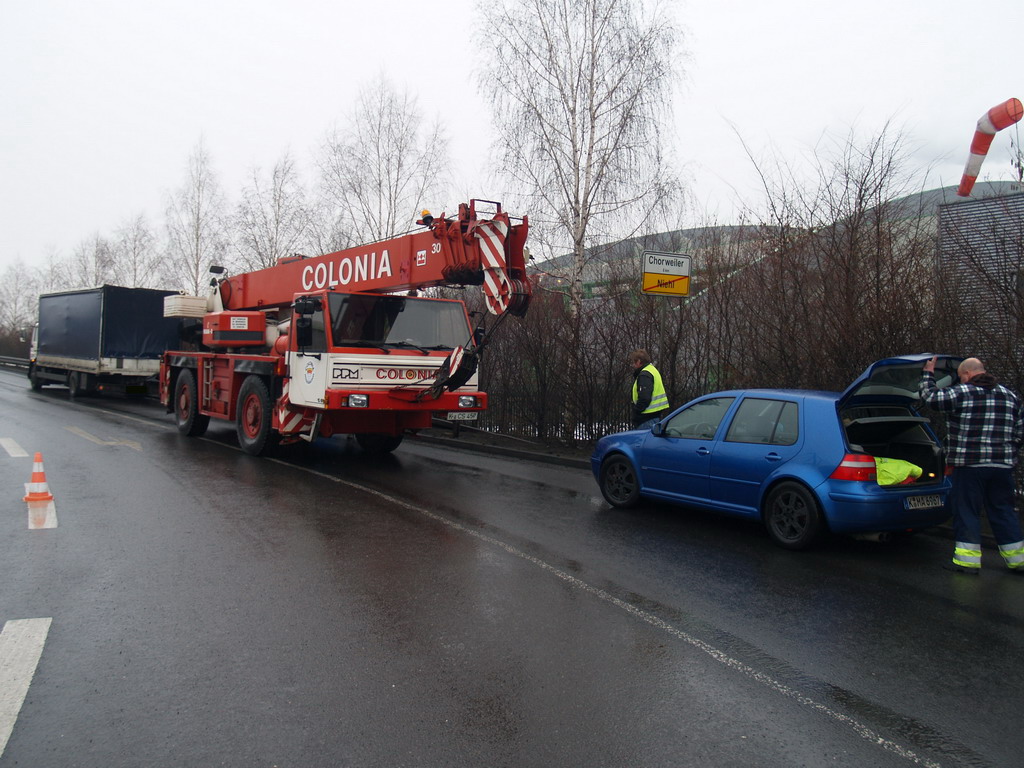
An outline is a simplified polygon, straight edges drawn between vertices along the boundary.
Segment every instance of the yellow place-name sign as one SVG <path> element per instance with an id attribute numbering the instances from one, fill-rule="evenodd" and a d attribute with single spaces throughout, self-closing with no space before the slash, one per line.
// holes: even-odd
<path id="1" fill-rule="evenodd" d="M 645 251 L 643 255 L 642 266 L 643 270 L 642 279 L 642 292 L 648 294 L 685 296 L 689 293 L 691 258 L 687 255 Z"/>
<path id="2" fill-rule="evenodd" d="M 643 278 L 642 287 L 643 293 L 648 293 L 687 296 L 689 292 L 689 277 L 672 276 L 652 273 L 644 273 Z"/>

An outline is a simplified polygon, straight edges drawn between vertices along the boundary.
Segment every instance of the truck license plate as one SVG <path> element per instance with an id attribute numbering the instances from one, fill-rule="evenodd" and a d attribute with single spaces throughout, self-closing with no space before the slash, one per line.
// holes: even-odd
<path id="1" fill-rule="evenodd" d="M 924 509 L 938 507 L 942 506 L 942 501 L 940 496 L 936 494 L 931 495 L 911 496 L 906 499 L 908 509 Z"/>
<path id="2" fill-rule="evenodd" d="M 478 413 L 474 411 L 468 411 L 464 412 L 447 412 L 447 421 L 472 421 L 477 420 Z"/>

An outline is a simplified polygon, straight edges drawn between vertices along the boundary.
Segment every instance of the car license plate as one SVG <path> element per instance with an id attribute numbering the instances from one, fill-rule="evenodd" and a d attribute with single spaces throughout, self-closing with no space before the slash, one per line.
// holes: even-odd
<path id="1" fill-rule="evenodd" d="M 474 411 L 468 411 L 464 412 L 448 412 L 446 417 L 448 421 L 472 421 L 477 420 L 478 413 Z"/>
<path id="2" fill-rule="evenodd" d="M 911 496 L 906 498 L 906 504 L 909 509 L 924 509 L 938 507 L 942 506 L 942 500 L 940 495 L 934 494 L 929 495 Z"/>

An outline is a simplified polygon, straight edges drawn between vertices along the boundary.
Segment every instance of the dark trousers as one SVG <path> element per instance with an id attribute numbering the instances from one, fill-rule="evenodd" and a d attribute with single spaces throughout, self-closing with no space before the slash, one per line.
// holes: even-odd
<path id="1" fill-rule="evenodd" d="M 953 469 L 951 499 L 954 515 L 953 525 L 956 542 L 981 544 L 981 510 L 987 512 L 990 526 L 998 544 L 1016 543 L 1022 539 L 1020 522 L 1015 506 L 1016 487 L 1012 468 L 971 466 L 957 466 Z"/>
<path id="2" fill-rule="evenodd" d="M 669 412 L 667 408 L 657 412 L 634 415 L 634 429 L 650 429 L 656 422 L 660 420 Z"/>

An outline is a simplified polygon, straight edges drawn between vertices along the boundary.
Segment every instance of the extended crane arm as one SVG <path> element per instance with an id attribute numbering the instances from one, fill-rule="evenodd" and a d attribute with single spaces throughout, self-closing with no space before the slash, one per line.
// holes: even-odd
<path id="1" fill-rule="evenodd" d="M 526 312 L 531 292 L 525 266 L 524 247 L 528 230 L 527 217 L 514 224 L 498 202 L 473 200 L 460 205 L 456 218 L 423 216 L 424 230 L 318 257 L 283 260 L 276 266 L 227 278 L 219 284 L 222 307 L 232 310 L 251 310 L 290 305 L 296 293 L 327 288 L 349 291 L 391 292 L 447 285 L 482 285 L 489 311 L 497 316 L 507 312 L 519 316 Z M 478 202 L 494 205 L 496 210 L 490 218 L 477 218 L 476 207 Z"/>

